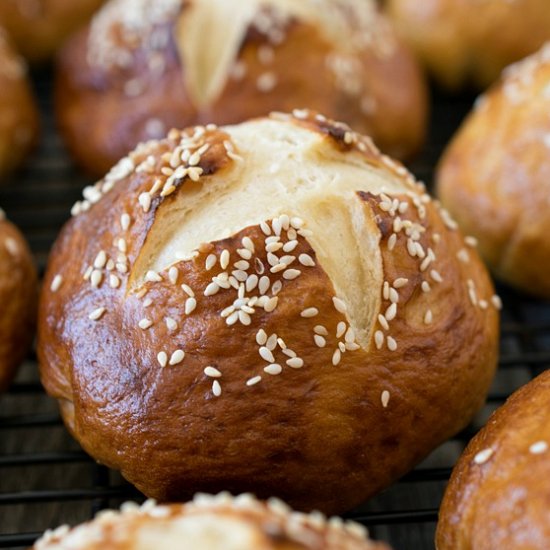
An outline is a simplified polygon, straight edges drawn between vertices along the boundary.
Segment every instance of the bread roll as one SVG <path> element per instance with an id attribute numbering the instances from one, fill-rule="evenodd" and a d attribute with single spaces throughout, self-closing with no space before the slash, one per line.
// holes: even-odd
<path id="1" fill-rule="evenodd" d="M 225 492 L 215 496 L 198 494 L 191 503 L 159 506 L 150 500 L 139 506 L 130 502 L 123 505 L 120 512 L 109 511 L 101 512 L 95 520 L 70 530 L 66 525 L 48 533 L 33 546 L 34 550 L 137 550 L 154 548 L 158 550 L 372 550 L 390 550 L 385 544 L 370 542 L 367 531 L 362 525 L 352 522 L 345 522 L 339 518 L 327 519 L 319 512 L 308 515 L 294 512 L 281 501 L 272 498 L 264 504 L 248 494 L 232 497 Z"/>
<path id="2" fill-rule="evenodd" d="M 28 247 L 23 237 L 17 228 L 6 220 L 4 212 L 0 209 L 0 366 L 0 391 L 4 391 L 12 381 L 17 367 L 25 357 L 33 337 L 36 317 L 37 279 L 32 257 Z"/>
<path id="3" fill-rule="evenodd" d="M 101 5 L 105 0 L 1 0 L 0 5 L 0 25 L 5 27 L 14 43 L 23 56 L 32 62 L 42 62 L 50 59 L 71 33 L 84 24 Z"/>
<path id="4" fill-rule="evenodd" d="M 482 255 L 499 278 L 523 290 L 542 297 L 550 298 L 550 207 L 550 119 L 547 114 L 550 107 L 550 44 L 533 56 L 507 69 L 501 82 L 479 99 L 474 110 L 463 124 L 443 156 L 437 174 L 438 192 L 443 202 L 465 231 L 478 238 Z"/>
<path id="5" fill-rule="evenodd" d="M 87 31 L 80 33 L 65 48 L 59 64 L 56 104 L 59 124 L 76 159 L 91 172 L 101 175 L 140 141 L 164 136 L 170 128 L 214 122 L 221 124 L 234 123 L 273 111 L 307 107 L 354 124 L 360 132 L 370 133 L 380 147 L 399 157 L 408 156 L 417 151 L 424 138 L 427 111 L 425 85 L 414 58 L 397 39 L 387 20 L 379 14 L 373 0 L 250 0 L 235 2 L 219 0 L 113 0 L 100 11 Z"/>
<path id="6" fill-rule="evenodd" d="M 36 142 L 38 131 L 38 114 L 34 102 L 27 77 L 27 70 L 25 62 L 16 54 L 9 44 L 4 30 L 0 27 L 0 88 L 1 92 L 0 97 L 0 183 L 5 175 L 21 164 Z"/>
<path id="7" fill-rule="evenodd" d="M 456 90 L 471 85 L 483 89 L 496 80 L 504 67 L 538 50 L 550 37 L 550 7 L 547 0 L 386 0 L 389 12 L 398 29 L 439 83 L 449 89 Z"/>
<path id="8" fill-rule="evenodd" d="M 495 368 L 498 337 L 498 313 L 492 302 L 493 288 L 482 264 L 448 217 L 401 166 L 381 155 L 371 142 L 343 125 L 305 111 L 224 127 L 196 127 L 138 147 L 93 188 L 88 188 L 54 247 L 45 280 L 40 317 L 39 352 L 43 381 L 49 393 L 59 400 L 66 424 L 85 449 L 101 462 L 118 469 L 145 494 L 162 500 L 178 500 L 199 490 L 253 491 L 262 497 L 280 496 L 302 510 L 318 509 L 332 513 L 352 508 L 408 471 L 438 444 L 465 426 L 483 402 Z M 54 279 L 63 281 L 55 293 L 50 289 Z"/>
<path id="9" fill-rule="evenodd" d="M 498 548 L 510 550 L 547 550 L 550 546 L 550 424 L 550 370 L 546 372 L 516 392 L 490 419 L 486 427 L 471 441 L 454 470 L 442 504 L 437 534 L 437 550 L 492 550 Z"/>

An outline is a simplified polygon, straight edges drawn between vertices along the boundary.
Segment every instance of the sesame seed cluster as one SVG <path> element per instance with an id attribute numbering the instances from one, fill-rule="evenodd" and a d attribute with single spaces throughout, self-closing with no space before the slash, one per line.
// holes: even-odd
<path id="1" fill-rule="evenodd" d="M 264 502 L 247 493 L 234 497 L 225 491 L 216 495 L 198 493 L 191 502 L 180 505 L 158 505 L 155 500 L 149 499 L 140 505 L 130 502 L 123 503 L 119 511 L 107 510 L 98 513 L 94 520 L 72 529 L 66 524 L 54 530 L 48 530 L 34 545 L 35 550 L 61 550 L 69 547 L 74 550 L 82 550 L 98 547 L 102 544 L 115 544 L 115 548 L 125 548 L 140 539 L 140 532 L 145 532 L 149 526 L 162 525 L 170 529 L 171 522 L 175 524 L 184 519 L 191 523 L 196 520 L 198 526 L 204 518 L 216 518 L 235 521 L 241 528 L 260 536 L 251 536 L 259 550 L 279 548 L 266 540 L 285 540 L 293 544 L 300 543 L 306 549 L 355 550 L 365 550 L 385 547 L 369 542 L 367 529 L 358 523 L 336 517 L 328 518 L 318 511 L 307 514 L 294 511 L 282 501 L 274 497 Z"/>

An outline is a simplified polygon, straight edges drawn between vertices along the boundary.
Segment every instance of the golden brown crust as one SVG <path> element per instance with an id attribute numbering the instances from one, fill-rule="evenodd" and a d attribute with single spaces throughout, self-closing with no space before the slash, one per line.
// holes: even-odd
<path id="1" fill-rule="evenodd" d="M 358 131 L 372 135 L 378 145 L 394 156 L 405 157 L 415 153 L 423 142 L 427 115 L 427 94 L 423 78 L 410 52 L 397 40 L 387 21 L 366 2 L 361 3 L 363 11 L 373 20 L 358 31 L 349 20 L 349 35 L 361 33 L 367 42 L 354 51 L 342 51 L 338 43 L 324 35 L 315 24 L 298 19 L 267 20 L 266 28 L 254 22 L 248 27 L 223 90 L 205 105 L 197 106 L 192 100 L 190 77 L 182 66 L 178 37 L 188 35 L 177 30 L 189 16 L 189 2 L 174 0 L 162 3 L 172 7 L 158 24 L 140 28 L 136 37 L 121 29 L 121 23 L 132 9 L 137 13 L 148 1 L 141 0 L 136 5 L 115 11 L 116 4 L 106 7 L 94 21 L 90 30 L 82 31 L 63 51 L 59 63 L 56 106 L 59 122 L 73 155 L 92 173 L 101 174 L 140 141 L 161 137 L 169 128 L 214 122 L 218 124 L 234 123 L 277 110 L 290 111 L 296 108 L 310 108 L 337 119 L 349 122 Z M 161 45 L 154 50 L 145 45 L 153 34 Z M 345 9 L 353 9 L 354 0 L 344 0 Z M 370 34 L 374 35 L 370 43 L 365 38 Z"/>
<path id="2" fill-rule="evenodd" d="M 491 268 L 501 279 L 535 295 L 550 297 L 550 279 L 546 273 L 550 262 L 550 211 L 548 207 L 548 183 L 550 176 L 550 122 L 547 116 L 550 100 L 548 85 L 550 81 L 550 47 L 547 46 L 535 55 L 512 67 L 504 75 L 502 81 L 481 98 L 447 149 L 438 169 L 438 192 L 443 202 L 466 232 L 478 238 L 481 252 Z"/>
<path id="3" fill-rule="evenodd" d="M 20 165 L 37 141 L 38 127 L 38 114 L 27 78 L 27 69 L 25 63 L 15 52 L 8 43 L 4 30 L 0 27 L 0 88 L 2 92 L 0 96 L 0 182 L 3 175 Z"/>
<path id="4" fill-rule="evenodd" d="M 31 62 L 42 62 L 50 59 L 71 33 L 84 24 L 101 5 L 105 0 L 1 0 L 0 5 L 0 25 L 4 26 L 9 33 L 11 39 L 21 54 Z"/>
<path id="5" fill-rule="evenodd" d="M 0 313 L 0 391 L 5 390 L 13 379 L 16 368 L 24 358 L 33 339 L 36 315 L 37 279 L 32 257 L 29 249 L 23 237 L 16 227 L 7 221 L 0 209 L 0 302 L 1 306 Z"/>
<path id="6" fill-rule="evenodd" d="M 169 139 L 143 146 L 127 158 L 78 205 L 55 245 L 45 280 L 40 316 L 39 353 L 43 381 L 49 393 L 60 400 L 66 424 L 87 451 L 103 463 L 118 469 L 145 494 L 164 500 L 180 499 L 198 490 L 252 491 L 263 497 L 278 495 L 301 509 L 319 508 L 331 512 L 352 508 L 405 473 L 439 443 L 466 425 L 483 401 L 497 361 L 498 314 L 491 303 L 492 285 L 474 249 L 467 249 L 453 222 L 436 206 L 401 166 L 380 155 L 371 143 L 342 125 L 299 111 L 295 117 L 281 115 L 234 128 L 194 130 L 209 146 L 195 169 L 205 170 L 198 182 L 178 181 L 172 191 L 167 171 L 156 186 L 164 159 L 170 159 L 182 136 L 173 130 Z M 378 304 L 367 320 L 366 343 L 359 345 L 327 272 L 298 220 L 294 229 L 285 216 L 236 230 L 228 238 L 201 245 L 192 259 L 183 260 L 143 278 L 143 270 L 161 237 L 155 229 L 189 185 L 214 187 L 251 160 L 266 127 L 274 127 L 279 140 L 308 140 L 308 163 L 329 164 L 329 155 L 342 162 L 340 172 L 366 162 L 356 187 L 363 190 L 372 170 L 400 192 L 358 192 L 350 198 L 380 259 L 383 278 L 362 291 Z M 250 310 L 235 311 L 236 290 L 210 286 L 219 268 L 208 270 L 204 265 L 222 265 L 223 251 L 229 251 L 232 265 L 243 254 L 250 259 L 249 275 L 269 277 L 267 297 L 258 297 Z M 280 230 L 283 243 L 295 238 L 292 265 L 282 273 L 267 253 L 264 233 Z M 234 155 L 227 139 L 247 132 L 255 145 Z M 358 241 L 357 256 L 370 269 L 369 243 Z M 273 358 L 258 349 L 275 332 L 284 342 L 272 342 Z M 190 292 L 180 286 L 184 282 L 195 292 L 196 308 L 184 315 Z M 64 279 L 56 294 L 48 290 L 57 274 Z M 208 365 L 222 372 L 219 379 L 202 373 Z M 150 157 L 149 171 L 134 168 Z M 337 180 L 327 184 L 338 194 Z M 172 358 L 177 365 L 161 368 Z M 179 225 L 177 216 L 166 229 Z M 248 298 L 259 292 L 253 284 Z M 296 164 L 293 178 L 302 173 Z M 288 364 L 294 353 L 298 364 Z M 117 274 L 112 289 L 110 274 Z"/>
<path id="7" fill-rule="evenodd" d="M 496 80 L 504 67 L 538 50 L 550 37 L 550 12 L 547 0 L 433 0 L 421 2 L 417 0 L 387 0 L 389 14 L 404 37 L 440 84 L 451 90 L 457 90 L 471 84 L 482 89 Z"/>
<path id="8" fill-rule="evenodd" d="M 232 498 L 227 492 L 214 496 L 198 494 L 192 502 L 183 505 L 157 506 L 154 501 L 147 501 L 140 506 L 130 502 L 123 505 L 120 512 L 108 511 L 101 512 L 94 521 L 83 524 L 71 530 L 66 526 L 47 532 L 34 546 L 34 550 L 60 550 L 67 548 L 74 550 L 127 550 L 156 547 L 165 548 L 204 548 L 210 550 L 390 550 L 385 544 L 370 542 L 366 529 L 359 524 L 335 518 L 328 519 L 318 512 L 308 515 L 294 512 L 278 499 L 271 499 L 263 504 L 248 493 Z"/>
<path id="9" fill-rule="evenodd" d="M 471 441 L 454 470 L 442 504 L 437 535 L 438 550 L 491 550 L 496 548 L 542 550 L 550 546 L 550 412 L 548 406 L 550 395 L 550 371 L 547 371 L 512 395 L 505 404 L 493 414 L 485 428 Z"/>

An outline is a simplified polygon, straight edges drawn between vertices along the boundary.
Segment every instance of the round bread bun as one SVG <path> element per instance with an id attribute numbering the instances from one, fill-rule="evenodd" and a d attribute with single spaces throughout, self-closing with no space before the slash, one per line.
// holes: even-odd
<path id="1" fill-rule="evenodd" d="M 146 495 L 163 500 L 182 500 L 197 491 L 253 492 L 261 497 L 279 496 L 300 509 L 334 513 L 352 508 L 408 471 L 433 448 L 466 425 L 483 402 L 496 365 L 499 315 L 491 300 L 494 291 L 484 267 L 447 214 L 441 212 L 404 168 L 379 153 L 372 143 L 343 125 L 305 111 L 274 116 L 229 127 L 210 126 L 170 132 L 167 139 L 145 143 L 124 159 L 73 208 L 74 218 L 65 226 L 53 250 L 42 296 L 39 352 L 43 381 L 49 393 L 59 400 L 65 422 L 83 447 L 97 460 L 119 470 Z"/>
<path id="2" fill-rule="evenodd" d="M 21 164 L 35 144 L 38 132 L 38 114 L 27 77 L 27 69 L 25 63 L 15 52 L 9 44 L 4 30 L 0 27 L 0 88 L 2 92 L 0 96 L 0 179 Z"/>
<path id="3" fill-rule="evenodd" d="M 410 45 L 437 81 L 446 88 L 455 90 L 472 85 L 482 89 L 494 82 L 505 67 L 538 50 L 550 37 L 550 10 L 547 0 L 386 0 L 390 16 L 403 37 Z"/>
<path id="4" fill-rule="evenodd" d="M 503 280 L 530 293 L 546 298 L 550 298 L 550 279 L 547 272 L 550 264 L 550 119 L 548 112 L 550 105 L 550 44 L 535 55 L 507 69 L 501 82 L 479 99 L 474 110 L 463 124 L 442 158 L 437 174 L 438 192 L 443 203 L 466 231 L 478 239 L 482 255 L 496 275 Z"/>
<path id="5" fill-rule="evenodd" d="M 367 530 L 360 524 L 343 520 L 337 517 L 328 519 L 318 511 L 308 515 L 293 511 L 280 500 L 272 499 L 264 503 L 257 500 L 249 493 L 232 498 L 227 492 L 213 496 L 198 493 L 191 503 L 159 506 L 152 499 L 139 506 L 131 502 L 123 504 L 120 512 L 110 511 L 101 512 L 94 520 L 70 530 L 67 525 L 48 532 L 33 546 L 34 550 L 54 550 L 58 549 L 83 550 L 136 550 L 153 548 L 160 550 L 390 550 L 387 545 L 370 541 Z"/>
<path id="6" fill-rule="evenodd" d="M 437 533 L 437 550 L 492 550 L 498 548 L 510 550 L 547 550 L 550 546 L 550 424 L 550 369 L 513 394 L 504 405 L 493 414 L 485 428 L 471 441 L 454 470 L 443 501 Z"/>
<path id="7" fill-rule="evenodd" d="M 51 58 L 68 37 L 72 33 L 88 21 L 94 12 L 103 4 L 104 0 L 1 0 L 0 5 L 0 25 L 5 27 L 17 48 L 25 58 L 32 62 L 42 62 Z"/>
<path id="8" fill-rule="evenodd" d="M 102 175 L 141 141 L 163 137 L 170 128 L 210 123 L 232 124 L 276 110 L 285 111 L 307 107 L 353 124 L 360 131 L 371 135 L 380 147 L 397 157 L 406 157 L 417 151 L 424 140 L 427 112 L 427 95 L 423 78 L 411 53 L 397 39 L 387 19 L 379 13 L 373 0 L 252 0 L 233 2 L 217 0 L 113 0 L 100 11 L 89 28 L 76 36 L 65 48 L 59 62 L 56 101 L 58 120 L 69 148 L 80 163 L 92 173 Z"/>
<path id="9" fill-rule="evenodd" d="M 0 363 L 0 391 L 6 390 L 13 378 L 17 367 L 25 357 L 33 338 L 36 318 L 37 278 L 33 260 L 29 249 L 23 237 L 17 228 L 6 220 L 4 213 L 0 209 Z"/>

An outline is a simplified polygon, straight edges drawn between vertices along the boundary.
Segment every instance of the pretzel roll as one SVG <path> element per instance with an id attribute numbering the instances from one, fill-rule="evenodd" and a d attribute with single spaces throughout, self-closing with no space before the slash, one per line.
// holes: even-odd
<path id="1" fill-rule="evenodd" d="M 0 208 L 0 365 L 0 391 L 4 391 L 13 379 L 17 367 L 24 359 L 34 335 L 36 316 L 37 279 L 33 261 L 30 251 L 23 237 L 17 228 L 6 220 L 4 213 Z"/>
<path id="2" fill-rule="evenodd" d="M 85 194 L 55 246 L 46 277 L 40 317 L 40 356 L 43 382 L 50 394 L 59 399 L 66 424 L 87 451 L 100 461 L 118 469 L 146 495 L 172 501 L 199 490 L 253 491 L 261 496 L 280 496 L 299 508 L 336 512 L 351 508 L 401 476 L 442 441 L 464 426 L 483 402 L 495 367 L 499 316 L 491 301 L 493 288 L 482 264 L 446 214 L 440 212 L 406 170 L 378 152 L 371 142 L 342 125 L 305 111 L 220 128 L 212 126 L 170 132 L 167 139 L 142 145 Z M 63 281 L 56 293 L 49 288 L 55 276 Z"/>
<path id="3" fill-rule="evenodd" d="M 0 25 L 4 25 L 14 43 L 23 56 L 31 62 L 42 62 L 50 59 L 67 38 L 73 32 L 88 21 L 96 10 L 101 6 L 104 0 L 2 0 L 0 4 Z"/>
<path id="4" fill-rule="evenodd" d="M 273 498 L 263 504 L 248 493 L 233 498 L 225 492 L 214 496 L 198 494 L 191 503 L 159 506 L 152 499 L 139 506 L 130 502 L 123 505 L 120 512 L 109 511 L 101 512 L 94 521 L 81 525 L 71 530 L 66 526 L 48 532 L 34 546 L 34 550 L 55 550 L 59 549 L 84 550 L 139 550 L 144 548 L 193 550 L 197 549 L 220 550 L 389 550 L 387 545 L 370 541 L 366 530 L 362 525 L 335 517 L 327 520 L 319 511 L 308 515 L 293 511 L 281 501 Z"/>
<path id="5" fill-rule="evenodd" d="M 417 65 L 409 52 L 397 39 L 389 23 L 378 11 L 373 0 L 246 0 L 235 2 L 220 0 L 113 0 L 98 13 L 89 29 L 76 36 L 64 50 L 59 63 L 57 94 L 57 114 L 69 147 L 78 161 L 93 173 L 103 173 L 140 141 L 164 136 L 170 128 L 213 122 L 220 124 L 235 123 L 276 110 L 290 111 L 296 108 L 308 107 L 353 124 L 361 131 L 370 134 L 381 147 L 400 157 L 414 153 L 423 141 L 427 112 L 425 86 Z"/>
<path id="6" fill-rule="evenodd" d="M 386 0 L 390 16 L 403 36 L 439 83 L 448 89 L 455 90 L 471 85 L 480 88 L 484 88 L 494 82 L 505 67 L 538 50 L 550 37 L 550 12 L 548 0 Z"/>
<path id="7" fill-rule="evenodd" d="M 0 183 L 3 176 L 20 165 L 35 144 L 38 132 L 38 113 L 34 103 L 27 76 L 27 68 L 25 63 L 16 53 L 8 42 L 6 34 L 0 26 L 0 88 L 2 92 L 0 96 Z"/>
<path id="8" fill-rule="evenodd" d="M 547 272 L 550 265 L 550 118 L 547 113 L 550 106 L 550 43 L 533 56 L 507 69 L 501 82 L 478 100 L 474 110 L 463 124 L 446 151 L 438 169 L 438 192 L 444 204 L 467 232 L 478 238 L 482 255 L 499 278 L 525 291 L 543 297 L 550 298 L 550 279 Z"/>
<path id="9" fill-rule="evenodd" d="M 548 404 L 550 399 L 550 370 L 546 372 L 513 394 L 503 406 L 495 412 L 483 430 L 471 441 L 454 470 L 443 500 L 437 534 L 437 550 L 491 550 L 497 548 L 505 548 L 511 550 L 545 550 L 550 547 L 550 416 Z"/>

